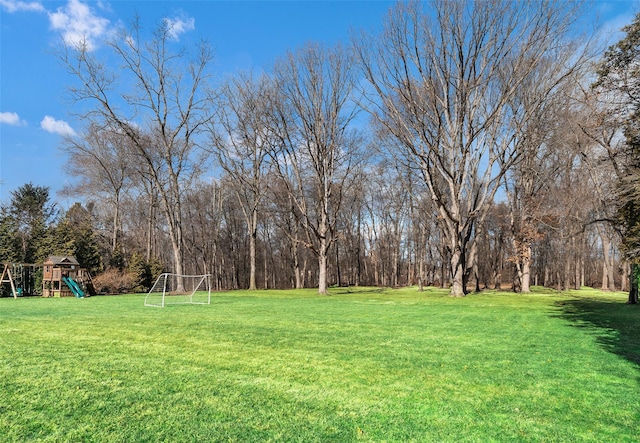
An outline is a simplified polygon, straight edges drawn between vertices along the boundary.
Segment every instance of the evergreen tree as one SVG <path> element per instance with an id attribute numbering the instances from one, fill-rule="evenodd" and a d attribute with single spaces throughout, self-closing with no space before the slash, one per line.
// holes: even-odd
<path id="1" fill-rule="evenodd" d="M 163 271 L 163 266 L 157 259 L 153 258 L 148 262 L 138 253 L 134 253 L 130 259 L 127 269 L 134 276 L 134 285 L 133 292 L 146 292 L 152 287 L 155 281 Z"/>
<path id="2" fill-rule="evenodd" d="M 613 160 L 617 162 L 619 196 L 617 225 L 622 237 L 621 248 L 631 264 L 631 282 L 628 303 L 638 304 L 638 281 L 640 277 L 640 15 L 638 13 L 631 24 L 623 28 L 626 36 L 607 50 L 598 70 L 598 78 L 595 87 L 610 93 L 615 113 L 620 116 L 620 126 L 624 133 L 626 142 L 618 158 Z"/>
<path id="3" fill-rule="evenodd" d="M 49 202 L 49 188 L 27 183 L 11 193 L 11 202 L 9 208 L 9 214 L 14 220 L 16 237 L 20 243 L 20 253 L 16 261 L 27 263 L 41 263 L 47 255 L 47 243 L 50 242 L 49 229 L 56 215 L 57 211 L 55 204 Z"/>
<path id="4" fill-rule="evenodd" d="M 133 292 L 144 292 L 150 285 L 148 284 L 149 276 L 148 267 L 141 255 L 134 253 L 129 261 L 128 270 L 132 275 L 134 280 L 134 286 L 132 289 Z"/>
<path id="5" fill-rule="evenodd" d="M 70 238 L 72 244 L 70 246 L 81 267 L 86 268 L 92 275 L 102 270 L 102 264 L 99 247 L 96 234 L 93 225 L 93 220 L 90 212 L 79 203 L 75 203 L 67 212 L 64 219 L 59 225 L 58 229 L 60 233 L 61 238 Z M 69 237 L 65 237 L 65 232 L 69 232 Z"/>
<path id="6" fill-rule="evenodd" d="M 17 262 L 20 255 L 20 243 L 17 234 L 17 226 L 15 220 L 8 212 L 6 208 L 2 207 L 0 209 L 0 263 L 5 262 Z"/>
<path id="7" fill-rule="evenodd" d="M 621 249 L 631 263 L 630 288 L 628 304 L 638 304 L 638 291 L 640 280 L 640 134 L 637 110 L 625 125 L 626 146 L 626 168 L 619 182 L 619 192 L 618 223 L 619 229 L 622 234 L 622 240 Z"/>

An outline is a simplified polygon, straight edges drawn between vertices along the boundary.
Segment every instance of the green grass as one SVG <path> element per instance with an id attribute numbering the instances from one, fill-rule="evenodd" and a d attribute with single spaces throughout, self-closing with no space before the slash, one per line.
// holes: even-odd
<path id="1" fill-rule="evenodd" d="M 317 296 L 313 290 L 216 293 L 210 306 L 180 305 L 162 309 L 143 306 L 143 296 L 94 297 L 86 299 L 0 299 L 0 441 L 95 442 L 147 442 L 274 441 L 327 442 L 359 441 L 418 442 L 633 442 L 640 436 L 640 307 L 624 305 L 625 295 L 589 291 L 562 293 L 541 290 L 529 296 L 489 292 L 457 299 L 440 290 L 335 289 L 330 297 Z"/>

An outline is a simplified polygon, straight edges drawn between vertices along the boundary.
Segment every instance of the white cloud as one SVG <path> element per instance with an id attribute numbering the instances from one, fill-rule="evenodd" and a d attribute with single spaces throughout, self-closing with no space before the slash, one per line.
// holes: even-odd
<path id="1" fill-rule="evenodd" d="M 15 126 L 19 126 L 26 125 L 26 124 L 27 123 L 20 119 L 19 115 L 17 113 L 13 112 L 0 112 L 0 123 L 2 124 L 6 124 Z"/>
<path id="2" fill-rule="evenodd" d="M 164 21 L 168 29 L 168 36 L 174 40 L 178 40 L 181 34 L 195 29 L 195 20 L 193 17 L 189 17 L 183 15 L 173 18 L 164 18 Z"/>
<path id="3" fill-rule="evenodd" d="M 92 8 L 78 0 L 69 0 L 66 6 L 57 9 L 57 11 L 49 14 L 50 25 L 53 30 L 61 32 L 65 43 L 74 46 L 86 45 L 87 50 L 92 50 L 96 47 L 96 42 L 109 31 L 109 20 L 95 14 Z"/>
<path id="4" fill-rule="evenodd" d="M 56 134 L 63 136 L 74 136 L 76 133 L 67 122 L 61 120 L 57 120 L 50 116 L 45 116 L 40 125 L 42 129 L 48 132 Z"/>
<path id="5" fill-rule="evenodd" d="M 9 13 L 13 13 L 22 11 L 35 12 L 45 12 L 45 7 L 39 2 L 34 2 L 11 0 L 0 0 L 0 5 L 3 9 Z"/>

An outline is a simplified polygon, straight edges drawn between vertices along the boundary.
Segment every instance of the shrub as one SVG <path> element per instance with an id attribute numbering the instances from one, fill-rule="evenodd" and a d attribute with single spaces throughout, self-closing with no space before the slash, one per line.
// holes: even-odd
<path id="1" fill-rule="evenodd" d="M 111 268 L 93 278 L 93 283 L 97 293 L 102 294 L 118 294 L 131 292 L 135 285 L 135 275 L 129 272 Z"/>

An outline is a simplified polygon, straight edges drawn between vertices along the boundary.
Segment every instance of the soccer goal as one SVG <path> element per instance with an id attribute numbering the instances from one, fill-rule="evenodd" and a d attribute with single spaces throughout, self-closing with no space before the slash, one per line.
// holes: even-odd
<path id="1" fill-rule="evenodd" d="M 210 304 L 211 294 L 210 275 L 182 275 L 167 273 L 163 273 L 157 279 L 145 298 L 145 306 L 162 307 L 175 304 Z"/>

